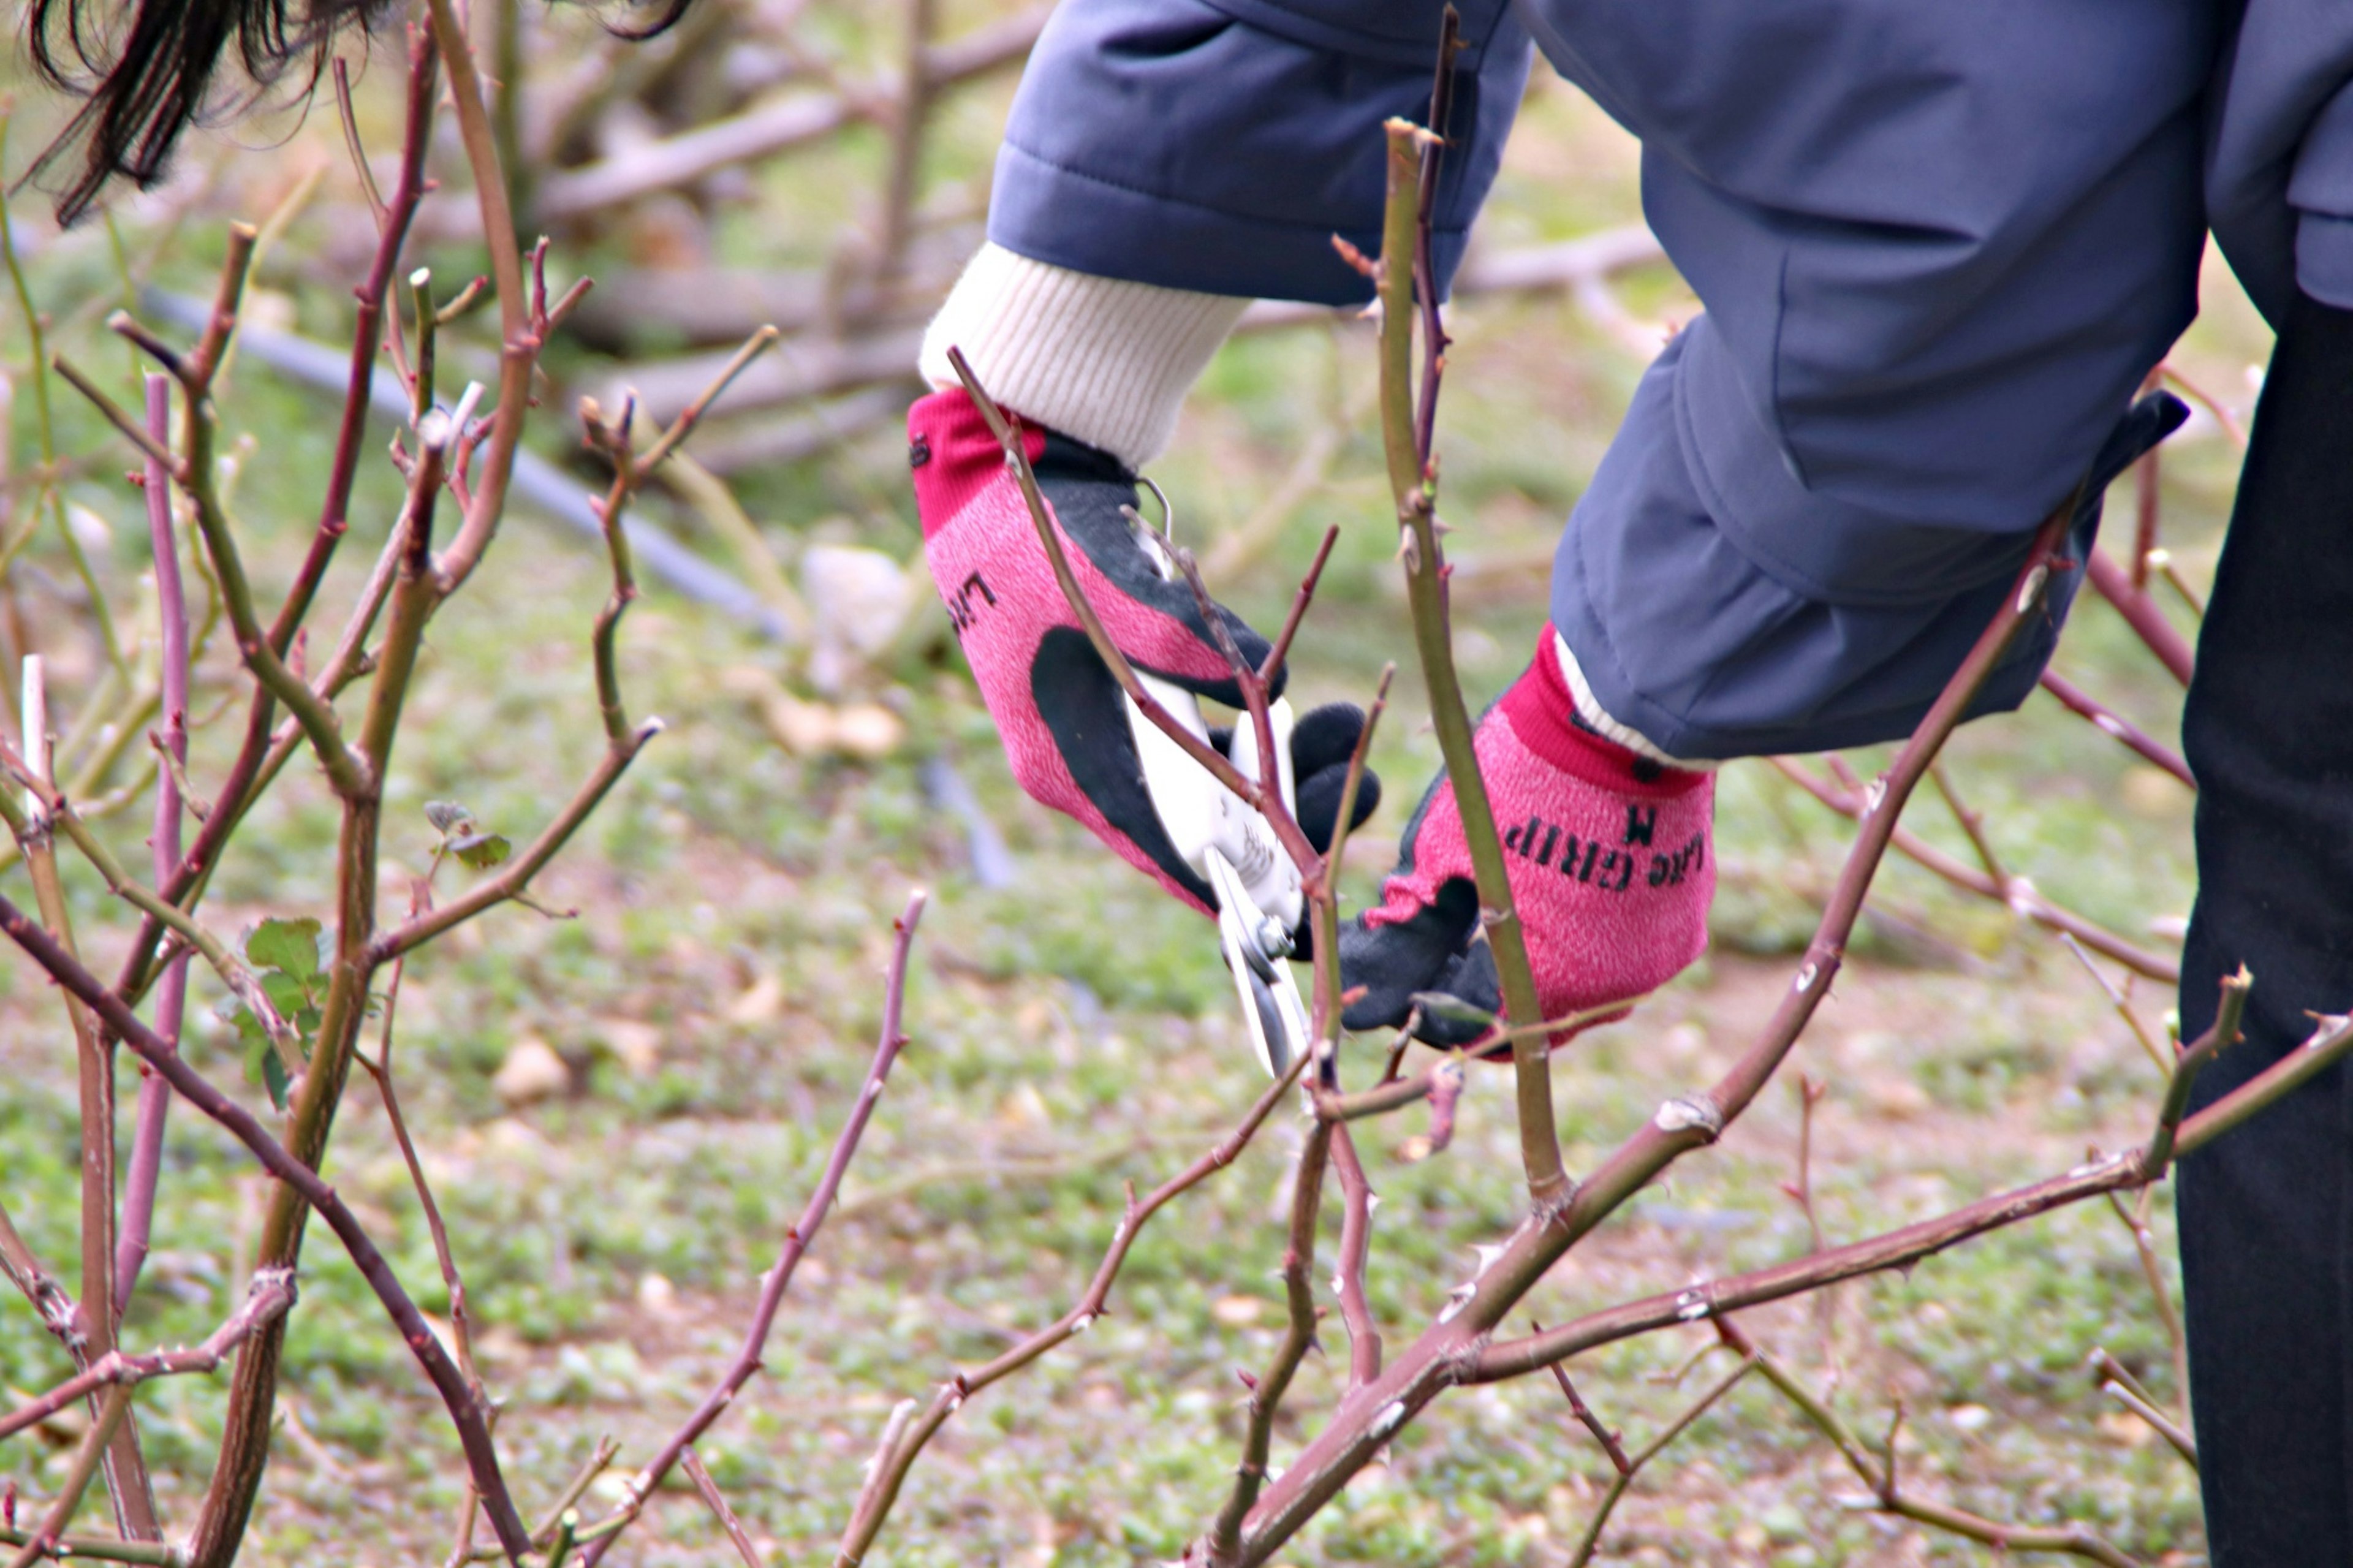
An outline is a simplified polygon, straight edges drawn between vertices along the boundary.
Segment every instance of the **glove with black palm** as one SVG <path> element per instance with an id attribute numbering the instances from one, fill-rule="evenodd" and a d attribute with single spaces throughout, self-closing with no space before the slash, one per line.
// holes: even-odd
<path id="1" fill-rule="evenodd" d="M 910 459 L 930 570 L 1018 781 L 1033 798 L 1078 820 L 1124 858 L 1203 912 L 1215 914 L 1215 892 L 1171 843 L 1147 788 L 1123 695 L 1062 593 L 1001 448 L 965 392 L 953 389 L 923 398 L 909 412 Z M 1239 708 L 1241 693 L 1188 585 L 1165 578 L 1129 521 L 1137 499 L 1135 477 L 1110 455 L 1046 430 L 1025 428 L 1020 436 L 1076 579 L 1114 644 L 1137 670 L 1209 700 Z M 1365 716 L 1352 705 L 1336 704 L 1311 710 L 1298 721 L 1290 742 L 1300 826 L 1320 850 L 1331 842 L 1347 765 Z M 1217 611 L 1245 659 L 1263 661 L 1270 644 L 1229 611 Z M 1378 780 L 1367 773 L 1360 787 L 1354 818 L 1360 822 L 1379 802 Z M 1287 672 L 1278 668 L 1270 686 L 1280 696 Z"/>

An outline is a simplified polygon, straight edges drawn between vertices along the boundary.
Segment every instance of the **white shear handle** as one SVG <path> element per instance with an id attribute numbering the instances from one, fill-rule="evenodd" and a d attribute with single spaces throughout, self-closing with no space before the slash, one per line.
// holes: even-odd
<path id="1" fill-rule="evenodd" d="M 1131 700 L 1125 705 L 1148 793 L 1176 854 L 1216 889 L 1220 879 L 1211 872 L 1208 851 L 1218 850 L 1259 914 L 1275 920 L 1283 934 L 1294 930 L 1303 910 L 1300 874 L 1263 816 L 1239 798 L 1152 722 Z M 1208 731 L 1195 695 L 1166 680 L 1139 671 L 1137 679 L 1167 712 L 1206 742 Z M 1282 796 L 1287 809 L 1295 809 L 1295 788 L 1289 742 L 1294 718 L 1287 700 L 1277 700 L 1270 710 Z M 1254 727 L 1245 719 L 1235 730 L 1230 760 L 1246 777 L 1258 777 L 1260 763 Z"/>

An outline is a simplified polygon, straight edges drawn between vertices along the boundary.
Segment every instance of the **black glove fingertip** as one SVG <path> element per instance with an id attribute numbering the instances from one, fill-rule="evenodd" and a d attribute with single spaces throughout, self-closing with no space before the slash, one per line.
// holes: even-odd
<path id="1" fill-rule="evenodd" d="M 1460 1000 L 1477 1013 L 1493 1017 L 1501 1012 L 1500 984 L 1492 946 L 1484 941 L 1475 942 L 1450 966 L 1436 986 L 1427 987 Z M 1493 1026 L 1474 1016 L 1454 1018 L 1440 1017 L 1426 1008 L 1416 1027 L 1416 1038 L 1443 1049 L 1461 1048 L 1487 1035 Z"/>
<path id="2" fill-rule="evenodd" d="M 1341 926 L 1338 958 L 1343 990 L 1363 987 L 1363 994 L 1344 1011 L 1343 1025 L 1353 1031 L 1397 1026 L 1412 1012 L 1414 994 L 1428 990 L 1452 990 L 1465 945 L 1476 925 L 1479 906 L 1475 884 L 1465 877 L 1445 881 L 1434 900 L 1405 920 L 1374 927 L 1360 917 Z M 1492 1011 L 1493 1004 L 1464 997 Z"/>
<path id="3" fill-rule="evenodd" d="M 1352 703 L 1338 702 L 1316 706 L 1297 719 L 1290 742 L 1294 772 L 1301 778 L 1335 765 L 1345 765 L 1352 756 L 1366 721 L 1364 710 Z"/>
<path id="4" fill-rule="evenodd" d="M 1296 817 L 1302 830 L 1319 853 L 1328 851 L 1334 837 L 1341 800 L 1345 791 L 1347 769 L 1345 762 L 1313 773 L 1296 775 Z M 1368 769 L 1361 776 L 1349 824 L 1351 831 L 1362 825 L 1380 805 L 1381 788 L 1379 778 Z"/>

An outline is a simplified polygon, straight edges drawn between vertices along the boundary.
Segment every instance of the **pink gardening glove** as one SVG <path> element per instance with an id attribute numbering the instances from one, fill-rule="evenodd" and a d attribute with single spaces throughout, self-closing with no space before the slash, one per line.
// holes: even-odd
<path id="1" fill-rule="evenodd" d="M 1703 952 L 1715 878 L 1711 844 L 1713 773 L 1665 768 L 1579 725 L 1547 626 L 1531 667 L 1482 719 L 1475 732 L 1476 751 L 1504 845 L 1513 899 L 1523 927 L 1545 1019 L 1632 999 L 1669 981 Z M 1383 885 L 1382 902 L 1341 930 L 1340 952 L 1343 984 L 1366 989 L 1344 1017 L 1352 1030 L 1398 1026 L 1411 1013 L 1415 993 L 1443 993 L 1490 1014 L 1502 1011 L 1493 951 L 1477 935 L 1479 902 L 1453 789 L 1442 773 L 1404 829 L 1398 866 Z M 1416 1031 L 1425 1041 L 1449 1047 L 1467 1044 L 1483 1031 L 1477 1023 L 1426 1012 Z"/>
<path id="2" fill-rule="evenodd" d="M 910 458 L 929 567 L 1020 784 L 1032 797 L 1079 820 L 1119 854 L 1205 913 L 1214 910 L 1212 889 L 1176 854 L 1147 794 L 1122 695 L 1065 599 L 1001 449 L 966 394 L 958 389 L 922 398 L 909 412 Z M 1113 457 L 1049 431 L 1025 427 L 1026 448 L 1074 574 L 1113 642 L 1134 667 L 1211 700 L 1236 707 L 1241 698 L 1227 661 L 1213 644 L 1190 586 L 1161 579 L 1119 509 L 1136 502 L 1135 479 Z M 1348 760 L 1364 721 L 1361 710 L 1338 703 L 1303 714 L 1291 738 L 1299 823 L 1318 848 L 1329 844 Z M 1270 645 L 1222 606 L 1219 612 L 1245 659 L 1262 662 Z M 1359 788 L 1356 821 L 1378 804 L 1378 781 L 1368 774 Z M 1284 671 L 1270 683 L 1281 693 Z"/>

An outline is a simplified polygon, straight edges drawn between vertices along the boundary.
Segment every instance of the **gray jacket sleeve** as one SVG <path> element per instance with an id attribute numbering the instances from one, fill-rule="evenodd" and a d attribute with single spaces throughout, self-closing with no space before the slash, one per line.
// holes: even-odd
<path id="1" fill-rule="evenodd" d="M 1604 708 L 1673 754 L 1713 757 L 1852 744 L 1902 735 L 1924 713 L 2022 555 L 2029 531 L 2077 486 L 2119 430 L 2137 385 L 2193 317 L 2204 227 L 2199 171 L 2219 24 L 2212 0 L 1978 0 L 1964 7 L 1891 0 L 1529 0 L 1523 9 L 1540 49 L 1642 141 L 1645 215 L 1706 308 L 1652 369 L 1572 521 L 1555 570 L 1553 613 Z M 2000 695 L 2013 703 L 2032 687 L 2031 663 Z"/>
<path id="2" fill-rule="evenodd" d="M 2232 42 L 2216 78 L 2216 105 L 2206 175 L 2206 196 L 2214 236 L 2255 303 L 2275 327 L 2283 323 L 2295 289 L 2337 308 L 2353 308 L 2353 10 L 2324 0 L 2240 0 L 2224 7 L 2236 16 Z"/>
<path id="3" fill-rule="evenodd" d="M 1330 241 L 1335 233 L 1377 252 L 1386 174 L 1380 125 L 1389 116 L 1427 119 L 1444 0 L 1063 0 L 1040 37 L 1016 98 L 995 173 L 989 237 L 1023 256 L 1101 276 L 1216 293 L 1345 304 L 1367 300 L 1370 285 L 1339 259 Z M 1451 278 L 1472 218 L 1493 181 L 1528 70 L 1530 45 L 1504 0 L 1463 0 L 1452 136 L 1435 243 L 1441 278 Z"/>
<path id="4" fill-rule="evenodd" d="M 2274 310 L 2299 277 L 2324 299 L 2353 304 L 2353 101 L 2338 102 L 2353 46 L 2341 0 L 1481 0 L 1464 8 L 1467 53 L 1440 241 L 1449 268 L 1493 176 L 1526 67 L 1529 40 L 1642 142 L 1645 216 L 1706 308 L 1651 372 L 1568 527 L 1554 576 L 1553 616 L 1605 708 L 1674 755 L 1711 756 L 1857 743 L 1904 733 L 1933 698 L 2036 525 L 2124 436 L 2134 390 L 2192 318 L 2209 210 L 2257 301 Z M 1425 105 L 1439 0 L 1064 0 L 1023 82 L 998 168 L 991 237 L 1017 252 L 1082 270 L 1198 290 L 1353 302 L 1367 289 L 1329 250 L 1332 232 L 1372 247 L 1382 186 L 1379 121 Z M 1999 695 L 2022 697 L 2047 638 Z"/>

